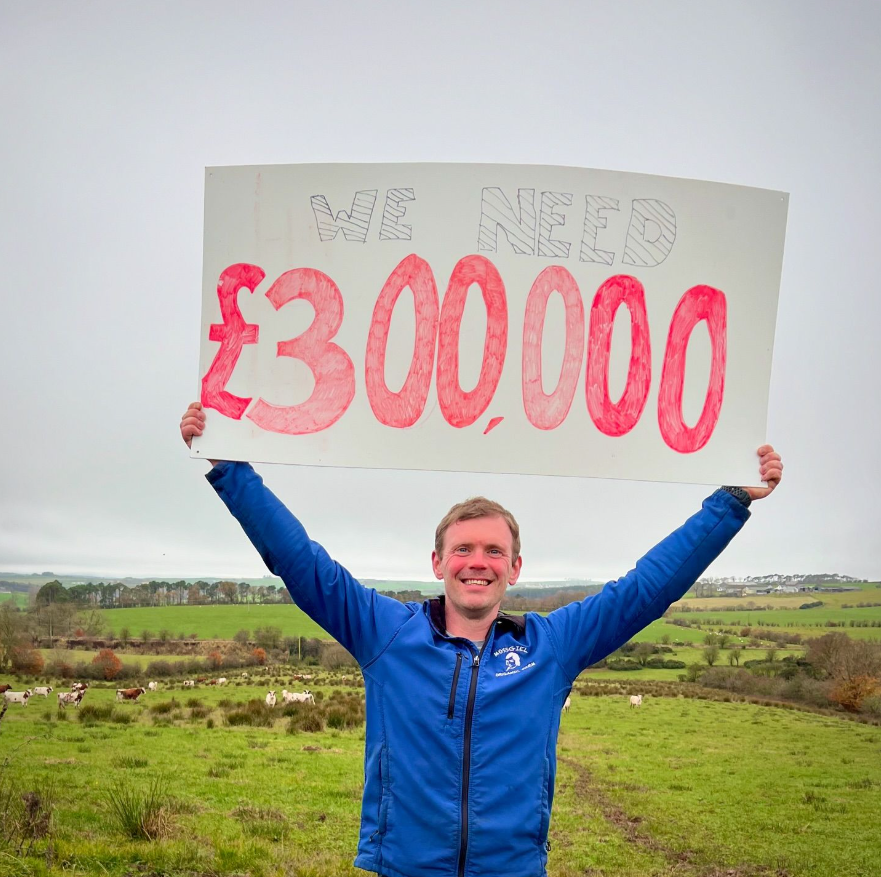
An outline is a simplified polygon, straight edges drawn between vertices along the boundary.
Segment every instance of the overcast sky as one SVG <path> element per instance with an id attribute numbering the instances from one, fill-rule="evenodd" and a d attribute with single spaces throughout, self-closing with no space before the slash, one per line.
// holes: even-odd
<path id="1" fill-rule="evenodd" d="M 0 269 L 2 273 L 0 436 L 0 571 L 158 576 L 256 576 L 266 570 L 205 480 L 206 463 L 190 459 L 177 430 L 182 410 L 198 396 L 204 166 L 314 162 L 464 161 L 561 164 L 721 181 L 791 192 L 769 405 L 768 438 L 785 457 L 785 480 L 713 567 L 715 575 L 828 572 L 881 579 L 881 355 L 877 263 L 881 193 L 881 4 L 874 2 L 541 2 L 456 3 L 0 2 Z M 322 469 L 263 465 L 265 479 L 341 562 L 362 577 L 429 578 L 433 527 L 453 502 L 483 492 L 508 506 L 522 522 L 524 578 L 615 578 L 700 505 L 705 487 L 564 478 Z"/>

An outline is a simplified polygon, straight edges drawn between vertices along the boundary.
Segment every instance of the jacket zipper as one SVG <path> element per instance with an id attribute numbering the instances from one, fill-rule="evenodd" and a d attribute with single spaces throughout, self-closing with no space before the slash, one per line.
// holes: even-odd
<path id="1" fill-rule="evenodd" d="M 491 629 L 478 655 L 474 655 L 471 667 L 471 674 L 465 718 L 463 758 L 463 773 L 462 784 L 460 845 L 458 869 L 458 877 L 464 877 L 469 828 L 468 821 L 468 807 L 470 772 L 471 733 L 477 680 L 480 663 L 480 658 L 490 638 Z"/>
<path id="2" fill-rule="evenodd" d="M 452 719 L 454 714 L 455 698 L 462 661 L 462 653 L 457 651 L 456 658 L 456 664 L 450 694 L 448 708 L 448 719 Z"/>

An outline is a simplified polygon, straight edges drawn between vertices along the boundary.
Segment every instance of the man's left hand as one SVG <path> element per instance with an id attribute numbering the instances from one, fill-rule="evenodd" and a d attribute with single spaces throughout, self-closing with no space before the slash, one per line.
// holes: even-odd
<path id="1" fill-rule="evenodd" d="M 782 478 L 783 466 L 780 455 L 775 452 L 773 447 L 769 445 L 762 445 L 757 452 L 760 463 L 760 480 L 765 483 L 767 487 L 744 487 L 753 501 L 765 498 L 777 487 Z"/>

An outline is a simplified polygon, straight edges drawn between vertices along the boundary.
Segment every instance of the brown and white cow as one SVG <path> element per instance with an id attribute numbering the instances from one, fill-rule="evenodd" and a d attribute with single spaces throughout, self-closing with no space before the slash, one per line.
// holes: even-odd
<path id="1" fill-rule="evenodd" d="M 57 695 L 59 708 L 66 709 L 66 705 L 73 705 L 77 708 L 83 699 L 85 694 L 85 689 L 78 689 L 77 691 L 65 692 L 59 692 Z"/>
<path id="2" fill-rule="evenodd" d="M 31 689 L 20 692 L 16 692 L 8 690 L 3 693 L 3 696 L 8 703 L 16 703 L 21 704 L 26 707 L 32 695 Z"/>
<path id="3" fill-rule="evenodd" d="M 11 690 L 12 686 L 9 684 L 0 684 L 0 693 L 4 693 L 7 691 Z"/>
<path id="4" fill-rule="evenodd" d="M 136 702 L 140 696 L 146 692 L 146 689 L 142 687 L 137 688 L 119 689 L 116 690 L 116 699 L 118 702 L 127 701 L 131 701 Z"/>

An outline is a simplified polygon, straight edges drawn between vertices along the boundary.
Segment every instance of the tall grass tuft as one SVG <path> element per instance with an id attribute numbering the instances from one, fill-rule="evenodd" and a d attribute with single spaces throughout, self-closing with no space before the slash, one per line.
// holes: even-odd
<path id="1" fill-rule="evenodd" d="M 111 816 L 124 835 L 135 840 L 157 840 L 168 836 L 171 828 L 169 813 L 169 798 L 164 779 L 157 776 L 144 792 L 119 780 L 105 793 Z"/>
<path id="2" fill-rule="evenodd" d="M 112 763 L 118 767 L 127 769 L 140 768 L 148 766 L 148 759 L 137 756 L 121 756 L 114 759 Z"/>
<path id="3" fill-rule="evenodd" d="M 77 716 L 78 720 L 84 724 L 93 724 L 100 721 L 111 721 L 114 713 L 114 704 L 99 705 L 95 704 L 85 704 L 79 710 Z"/>
<path id="4" fill-rule="evenodd" d="M 248 725 L 258 727 L 271 727 L 274 715 L 271 709 L 262 700 L 252 699 L 238 709 L 233 710 L 225 715 L 224 722 L 228 725 Z"/>

